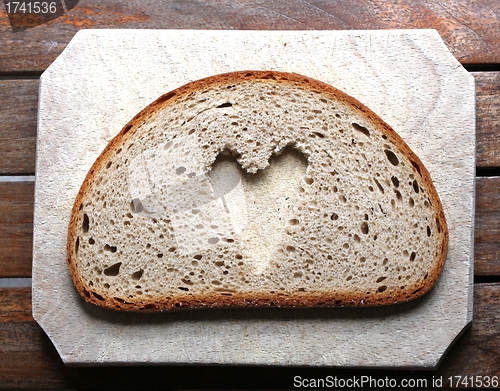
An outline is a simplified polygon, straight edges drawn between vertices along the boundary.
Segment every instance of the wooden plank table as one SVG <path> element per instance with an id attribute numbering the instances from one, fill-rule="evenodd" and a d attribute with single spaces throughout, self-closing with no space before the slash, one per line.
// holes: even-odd
<path id="1" fill-rule="evenodd" d="M 373 382 L 360 384 L 367 388 L 376 380 L 413 381 L 426 380 L 416 386 L 432 386 L 432 381 L 443 379 L 443 386 L 455 386 L 460 375 L 476 385 L 480 378 L 500 376 L 500 206 L 500 3 L 495 0 L 472 2 L 465 0 L 447 0 L 439 2 L 409 1 L 357 1 L 351 0 L 329 1 L 282 0 L 267 2 L 254 0 L 149 2 L 77 1 L 66 0 L 57 17 L 35 18 L 9 17 L 2 2 L 0 10 L 0 283 L 9 277 L 31 278 L 31 256 L 34 188 L 32 180 L 14 181 L 35 175 L 36 130 L 39 76 L 59 54 L 78 30 L 84 28 L 271 29 L 303 30 L 308 29 L 358 29 L 433 28 L 438 30 L 451 52 L 475 76 L 477 107 L 477 197 L 476 202 L 474 319 L 471 327 L 458 339 L 436 371 L 383 371 L 330 368 L 295 368 L 219 366 L 72 368 L 65 367 L 48 338 L 31 316 L 31 288 L 0 287 L 0 388 L 164 388 L 168 389 L 221 388 L 293 388 L 305 379 L 362 379 Z"/>

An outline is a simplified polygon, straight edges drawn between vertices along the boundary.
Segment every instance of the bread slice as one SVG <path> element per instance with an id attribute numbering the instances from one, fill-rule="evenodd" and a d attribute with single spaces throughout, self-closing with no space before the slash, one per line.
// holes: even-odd
<path id="1" fill-rule="evenodd" d="M 441 202 L 425 167 L 400 136 L 370 110 L 348 95 L 326 84 L 300 75 L 270 71 L 246 71 L 218 75 L 190 83 L 164 95 L 136 115 L 107 146 L 88 173 L 74 202 L 68 233 L 67 259 L 75 286 L 86 300 L 101 306 L 121 310 L 159 311 L 177 308 L 267 306 L 341 306 L 382 305 L 407 301 L 430 291 L 440 274 L 447 251 L 448 233 Z"/>

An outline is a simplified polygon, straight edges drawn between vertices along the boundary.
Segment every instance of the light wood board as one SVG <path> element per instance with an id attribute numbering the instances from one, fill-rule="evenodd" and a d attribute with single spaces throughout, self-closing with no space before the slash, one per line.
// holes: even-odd
<path id="1" fill-rule="evenodd" d="M 434 368 L 452 343 L 471 321 L 472 305 L 475 154 L 475 107 L 473 78 L 449 52 L 437 32 L 432 30 L 354 31 L 247 31 L 81 30 L 42 76 L 40 90 L 35 199 L 33 267 L 33 315 L 51 339 L 63 360 L 67 365 L 188 363 L 419 368 Z M 73 202 L 87 171 L 107 143 L 140 110 L 161 95 L 192 80 L 224 72 L 248 69 L 269 69 L 300 73 L 333 85 L 356 98 L 374 111 L 400 134 L 428 168 L 442 201 L 450 231 L 449 251 L 442 274 L 435 288 L 421 299 L 405 304 L 380 308 L 272 309 L 190 311 L 150 315 L 111 312 L 83 302 L 74 288 L 65 261 L 66 231 Z"/>

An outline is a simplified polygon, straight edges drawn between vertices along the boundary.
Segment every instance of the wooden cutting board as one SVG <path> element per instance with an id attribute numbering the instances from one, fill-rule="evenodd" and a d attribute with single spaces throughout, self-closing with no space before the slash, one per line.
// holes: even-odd
<path id="1" fill-rule="evenodd" d="M 39 109 L 35 202 L 33 266 L 33 315 L 52 341 L 67 365 L 190 363 L 418 368 L 435 368 L 448 348 L 470 323 L 472 317 L 474 193 L 475 175 L 475 94 L 473 78 L 449 52 L 435 30 L 356 31 L 251 31 L 81 30 L 41 77 Z M 374 308 L 202 310 L 148 315 L 112 312 L 83 302 L 73 286 L 65 260 L 66 234 L 71 209 L 78 190 L 89 168 L 107 143 L 140 110 L 161 95 L 190 81 L 219 73 L 248 69 L 268 69 L 299 73 L 333 85 L 364 103 L 396 130 L 419 156 L 430 172 L 443 204 L 450 232 L 449 251 L 442 274 L 435 288 L 421 299 L 401 305 Z"/>

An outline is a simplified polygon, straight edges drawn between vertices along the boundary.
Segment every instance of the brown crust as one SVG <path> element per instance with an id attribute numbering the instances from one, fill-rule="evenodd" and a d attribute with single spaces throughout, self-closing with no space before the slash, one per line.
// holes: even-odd
<path id="1" fill-rule="evenodd" d="M 396 132 L 371 110 L 354 98 L 327 84 L 298 74 L 273 71 L 261 71 L 252 70 L 226 73 L 191 82 L 162 96 L 150 104 L 127 123 L 117 136 L 111 140 L 89 170 L 76 198 L 72 211 L 68 230 L 67 253 L 67 261 L 75 286 L 85 300 L 100 306 L 117 310 L 149 312 L 185 308 L 246 307 L 266 306 L 287 307 L 335 306 L 370 306 L 385 305 L 409 301 L 421 296 L 431 290 L 438 278 L 445 262 L 448 244 L 448 230 L 442 205 L 429 173 L 419 158 Z M 159 299 L 154 302 L 145 302 L 138 300 L 120 302 L 112 299 L 101 300 L 82 283 L 74 259 L 75 255 L 74 251 L 78 213 L 84 197 L 96 173 L 100 171 L 108 157 L 129 139 L 141 124 L 147 121 L 152 114 L 174 103 L 178 99 L 193 91 L 215 85 L 237 82 L 244 80 L 285 80 L 329 95 L 334 99 L 354 107 L 364 114 L 371 122 L 376 124 L 412 163 L 415 171 L 424 183 L 427 189 L 441 229 L 439 233 L 442 250 L 434 263 L 434 268 L 428 273 L 428 277 L 418 285 L 399 294 L 384 292 L 366 297 L 366 292 L 353 293 L 345 296 L 339 295 L 330 298 L 324 294 L 310 293 L 296 294 L 292 297 L 284 296 L 274 296 L 254 294 L 250 297 L 242 294 L 202 296 L 179 295 L 179 299 L 174 302 Z"/>

